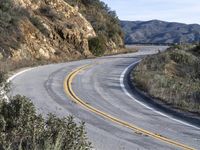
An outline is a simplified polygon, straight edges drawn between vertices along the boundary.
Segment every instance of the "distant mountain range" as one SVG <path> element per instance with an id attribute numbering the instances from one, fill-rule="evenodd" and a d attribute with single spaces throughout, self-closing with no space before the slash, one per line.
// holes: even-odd
<path id="1" fill-rule="evenodd" d="M 188 43 L 199 42 L 200 40 L 200 25 L 196 24 L 192 24 L 188 25 L 187 24 L 171 22 L 167 22 L 156 20 L 152 20 L 150 21 L 121 21 L 121 26 L 123 29 L 125 33 L 125 42 L 126 44 L 151 43 L 159 44 L 160 43 L 164 44 L 165 43 Z"/>

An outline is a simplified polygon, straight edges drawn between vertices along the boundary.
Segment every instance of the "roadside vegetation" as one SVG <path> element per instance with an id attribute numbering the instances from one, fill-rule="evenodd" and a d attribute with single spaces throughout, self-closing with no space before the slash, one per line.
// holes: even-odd
<path id="1" fill-rule="evenodd" d="M 44 118 L 36 113 L 36 109 L 31 101 L 27 98 L 23 96 L 18 95 L 14 97 L 6 98 L 5 95 L 9 91 L 9 87 L 6 82 L 6 77 L 1 71 L 0 76 L 0 84 L 1 90 L 6 92 L 0 92 L 0 149 L 3 150 L 88 150 L 92 149 L 91 144 L 88 140 L 86 136 L 85 126 L 84 123 L 77 124 L 74 120 L 72 116 L 64 118 L 59 118 L 52 114 L 49 114 L 47 118 Z"/>
<path id="2" fill-rule="evenodd" d="M 151 96 L 163 102 L 173 106 L 180 109 L 187 111 L 198 113 L 200 114 L 200 45 L 194 46 L 175 46 L 171 48 L 166 52 L 147 57 L 133 70 L 132 75 L 133 83 L 140 89 L 147 93 Z"/>

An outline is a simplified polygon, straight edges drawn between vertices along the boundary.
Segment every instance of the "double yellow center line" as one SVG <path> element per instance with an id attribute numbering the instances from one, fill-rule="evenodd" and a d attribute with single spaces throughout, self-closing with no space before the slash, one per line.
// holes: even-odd
<path id="1" fill-rule="evenodd" d="M 186 150 L 195 150 L 195 149 L 186 145 L 180 143 L 168 138 L 164 137 L 160 135 L 146 130 L 129 123 L 119 119 L 113 116 L 95 108 L 92 106 L 88 104 L 83 100 L 78 97 L 74 92 L 72 88 L 72 82 L 75 77 L 82 71 L 92 66 L 93 65 L 85 65 L 83 66 L 78 68 L 73 71 L 65 78 L 64 83 L 64 89 L 67 95 L 70 96 L 73 101 L 89 111 L 94 113 L 117 124 L 121 125 L 130 129 L 134 131 L 135 132 L 148 136 L 166 143 Z"/>

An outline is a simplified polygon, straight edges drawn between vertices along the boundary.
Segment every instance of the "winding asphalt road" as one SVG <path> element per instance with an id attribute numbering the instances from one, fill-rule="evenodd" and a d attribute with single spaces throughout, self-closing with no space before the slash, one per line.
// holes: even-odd
<path id="1" fill-rule="evenodd" d="M 86 127 L 88 134 L 89 140 L 93 143 L 94 149 L 101 150 L 121 150 L 150 149 L 154 150 L 181 149 L 200 149 L 200 129 L 186 124 L 163 115 L 153 110 L 138 100 L 134 99 L 134 95 L 129 94 L 129 89 L 126 89 L 126 83 L 123 79 L 125 71 L 124 70 L 131 64 L 138 61 L 148 54 L 156 53 L 159 48 L 163 50 L 167 47 L 159 47 L 150 46 L 146 47 L 141 47 L 139 52 L 131 54 L 124 54 L 113 56 L 108 56 L 95 59 L 83 60 L 59 64 L 55 64 L 37 67 L 26 71 L 16 76 L 12 80 L 12 95 L 21 94 L 31 98 L 38 109 L 38 113 L 45 115 L 49 113 L 53 113 L 61 117 L 68 115 L 74 115 L 77 121 L 82 121 L 86 122 Z M 85 65 L 91 65 L 79 70 L 77 68 Z M 76 101 L 77 100 L 83 101 L 83 103 Z M 69 85 L 66 83 L 69 79 Z M 68 75 L 72 72 L 71 76 Z M 75 73 L 73 74 L 74 69 Z"/>

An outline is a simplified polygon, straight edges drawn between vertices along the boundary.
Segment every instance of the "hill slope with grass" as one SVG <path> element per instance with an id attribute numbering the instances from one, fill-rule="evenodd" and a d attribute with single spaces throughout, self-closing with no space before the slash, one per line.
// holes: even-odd
<path id="1" fill-rule="evenodd" d="M 132 73 L 132 81 L 138 88 L 147 93 L 151 96 L 159 100 L 176 108 L 187 111 L 194 112 L 200 114 L 200 46 L 192 47 L 181 47 L 177 46 L 179 47 L 169 49 L 168 51 L 155 55 L 146 57 L 135 69 Z"/>
<path id="2" fill-rule="evenodd" d="M 187 24 L 171 22 L 166 22 L 158 20 L 152 20 L 150 21 L 121 21 L 121 26 L 123 29 L 125 33 L 125 43 L 127 44 L 142 43 L 153 43 L 157 44 L 162 43 L 160 44 L 169 43 L 188 43 L 199 42 L 200 40 L 200 25 L 196 24 L 187 25 Z"/>

